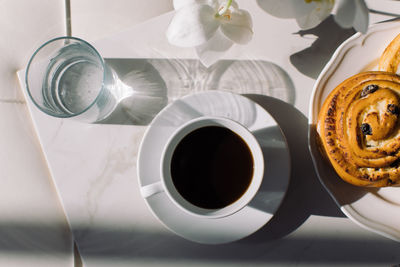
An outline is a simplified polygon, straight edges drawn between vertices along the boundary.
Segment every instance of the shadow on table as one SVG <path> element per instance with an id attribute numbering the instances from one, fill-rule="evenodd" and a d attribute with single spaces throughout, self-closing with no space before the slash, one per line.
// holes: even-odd
<path id="1" fill-rule="evenodd" d="M 360 187 L 352 185 L 342 180 L 336 172 L 327 158 L 322 156 L 318 157 L 313 157 L 314 164 L 316 171 L 317 171 L 322 183 L 327 190 L 333 197 L 339 206 L 343 206 L 351 204 L 358 200 L 367 194 L 372 194 L 376 195 L 380 188 L 368 187 Z M 313 155 L 321 155 L 321 150 L 318 143 L 319 136 L 315 125 L 310 125 L 309 140 L 309 145 Z"/>
<path id="2" fill-rule="evenodd" d="M 355 33 L 355 29 L 343 29 L 335 22 L 333 16 L 331 15 L 316 27 L 308 30 L 301 30 L 295 34 L 302 36 L 309 35 L 315 35 L 317 38 L 311 46 L 290 56 L 290 61 L 301 73 L 314 79 L 316 79 L 330 59 L 339 45 Z"/>
<path id="3" fill-rule="evenodd" d="M 297 263 L 301 265 L 326 266 L 340 265 L 341 264 L 359 266 L 372 265 L 391 266 L 400 262 L 400 244 L 385 238 L 371 238 L 372 235 L 348 237 L 342 235 L 322 236 L 317 236 L 312 233 L 308 235 L 297 236 L 275 240 L 264 240 L 264 242 L 237 242 L 221 245 L 204 245 L 191 242 L 171 233 L 137 229 L 110 227 L 91 227 L 90 232 L 83 228 L 76 228 L 74 232 L 79 239 L 79 249 L 83 259 L 75 249 L 75 266 L 167 266 L 254 266 L 291 265 Z M 11 223 L 7 224 L 3 222 L 0 226 L 0 254 L 18 256 L 22 258 L 32 258 L 34 263 L 39 259 L 53 259 L 62 258 L 69 259 L 71 250 L 66 248 L 69 243 L 69 236 L 65 234 L 65 243 L 60 242 L 60 230 L 50 225 L 27 223 Z"/>
<path id="4" fill-rule="evenodd" d="M 206 69 L 199 60 L 189 59 L 134 59 L 110 58 L 105 61 L 115 72 L 119 79 L 117 86 L 128 89 L 123 91 L 127 92 L 114 111 L 108 118 L 98 123 L 107 124 L 148 125 L 151 121 L 168 103 L 188 94 L 209 90 L 222 90 L 240 94 L 257 94 L 271 96 L 291 104 L 295 103 L 295 90 L 293 82 L 287 73 L 279 66 L 271 62 L 259 60 L 222 60 Z"/>
<path id="5" fill-rule="evenodd" d="M 301 237 L 254 244 L 238 242 L 222 245 L 203 245 L 184 240 L 179 237 L 147 232 L 105 232 L 97 232 L 97 235 L 102 234 L 102 238 L 96 241 L 103 244 L 98 250 L 82 250 L 83 262 L 112 262 L 112 266 L 118 266 L 118 263 L 128 263 L 132 266 L 255 266 L 283 266 L 297 264 L 308 266 L 333 266 L 342 265 L 369 266 L 373 265 L 390 266 L 400 262 L 399 250 L 400 244 L 391 240 L 379 239 L 323 237 Z M 109 242 L 109 238 L 118 238 L 122 241 L 116 244 Z M 129 241 L 125 238 L 127 234 L 132 237 Z"/>
<path id="6" fill-rule="evenodd" d="M 298 71 L 309 77 L 316 79 L 339 45 L 348 38 L 355 33 L 355 29 L 342 29 L 335 21 L 333 15 L 331 15 L 314 28 L 306 30 L 301 30 L 295 34 L 302 36 L 309 35 L 313 35 L 317 37 L 313 44 L 309 47 L 290 56 L 291 64 L 296 67 Z M 285 18 L 289 18 L 295 21 L 295 16 L 291 14 L 293 12 L 287 12 L 288 10 L 283 11 L 278 8 L 272 8 L 270 1 L 258 0 L 257 1 L 258 6 L 267 13 L 273 16 Z"/>
<path id="7" fill-rule="evenodd" d="M 315 171 L 308 148 L 308 121 L 306 117 L 293 106 L 276 99 L 269 97 L 257 95 L 245 95 L 266 109 L 277 121 L 286 137 L 290 152 L 291 162 L 291 173 L 289 186 L 284 200 L 272 219 L 261 229 L 255 234 L 243 240 L 242 242 L 261 241 L 272 239 L 282 238 L 296 229 L 311 215 L 318 215 L 336 217 L 344 217 L 344 215 L 320 183 Z"/>
<path id="8" fill-rule="evenodd" d="M 286 194 L 290 180 L 291 166 L 290 153 L 288 149 L 285 136 L 279 126 L 273 126 L 259 129 L 252 132 L 260 145 L 263 153 L 264 161 L 264 177 L 256 195 L 250 202 L 248 206 L 263 212 L 264 214 L 273 215 L 279 208 Z"/>

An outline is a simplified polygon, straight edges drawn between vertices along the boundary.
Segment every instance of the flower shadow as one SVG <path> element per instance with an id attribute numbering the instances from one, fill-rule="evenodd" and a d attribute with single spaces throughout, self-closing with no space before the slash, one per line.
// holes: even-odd
<path id="1" fill-rule="evenodd" d="M 314 35 L 318 37 L 311 46 L 290 56 L 290 61 L 297 70 L 309 77 L 316 79 L 333 54 L 340 44 L 355 33 L 355 29 L 343 29 L 336 23 L 332 15 L 331 15 L 316 27 L 308 30 L 301 30 L 293 34 L 297 34 L 301 36 L 310 35 Z"/>

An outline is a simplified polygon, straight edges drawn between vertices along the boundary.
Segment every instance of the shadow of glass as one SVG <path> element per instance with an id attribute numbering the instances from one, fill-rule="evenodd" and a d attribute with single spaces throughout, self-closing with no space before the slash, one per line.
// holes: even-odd
<path id="1" fill-rule="evenodd" d="M 228 91 L 239 94 L 259 94 L 271 96 L 291 104 L 295 103 L 295 90 L 293 82 L 287 73 L 279 66 L 271 62 L 252 60 L 221 60 L 209 68 L 204 67 L 199 60 L 189 59 L 132 59 L 110 58 L 105 61 L 114 71 L 119 78 L 118 86 L 124 88 L 118 105 L 109 117 L 98 123 L 105 124 L 148 125 L 152 120 L 167 104 L 188 94 L 210 90 L 219 90 Z"/>
<path id="2" fill-rule="evenodd" d="M 331 15 L 316 27 L 308 30 L 302 30 L 296 33 L 301 36 L 308 35 L 308 34 L 317 36 L 317 38 L 311 46 L 290 56 L 290 61 L 300 72 L 309 77 L 316 79 L 335 51 L 339 45 L 355 33 L 355 29 L 343 29 L 336 23 L 332 15 Z"/>
<path id="3" fill-rule="evenodd" d="M 113 112 L 104 120 L 98 123 L 105 124 L 122 124 L 147 125 L 160 110 L 166 106 L 168 102 L 167 91 L 167 86 L 157 70 L 145 59 L 105 59 L 106 63 L 116 74 L 119 80 L 116 86 L 120 92 L 118 97 L 119 101 L 117 106 Z"/>
<path id="4" fill-rule="evenodd" d="M 210 73 L 207 79 L 206 85 L 209 90 L 222 90 L 240 94 L 257 94 L 270 96 L 291 104 L 295 104 L 295 88 L 293 83 L 287 72 L 277 65 L 271 62 L 256 60 L 222 60 L 213 65 L 210 69 Z"/>
<path id="5" fill-rule="evenodd" d="M 320 183 L 316 174 L 308 147 L 308 120 L 301 112 L 291 105 L 277 99 L 270 97 L 258 95 L 245 95 L 266 109 L 275 119 L 279 124 L 283 132 L 286 137 L 290 153 L 291 167 L 290 182 L 284 199 L 271 220 L 261 229 L 251 236 L 241 242 L 251 242 L 264 241 L 267 239 L 275 239 L 283 237 L 287 235 L 296 229 L 311 215 L 317 215 L 339 217 L 345 217 L 341 211 Z"/>

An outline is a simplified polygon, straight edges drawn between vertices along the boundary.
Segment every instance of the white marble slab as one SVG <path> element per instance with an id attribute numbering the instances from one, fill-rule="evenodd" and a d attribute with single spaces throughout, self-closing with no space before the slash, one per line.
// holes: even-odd
<path id="1" fill-rule="evenodd" d="M 330 54 L 344 36 L 351 33 L 341 31 L 333 25 L 308 32 L 302 32 L 303 36 L 295 33 L 299 30 L 295 21 L 272 18 L 258 7 L 255 1 L 239 1 L 240 6 L 252 12 L 255 37 L 248 46 L 236 46 L 225 55 L 224 61 L 205 71 L 197 62 L 193 50 L 174 47 L 167 43 L 164 32 L 173 14 L 169 13 L 96 42 L 95 46 L 104 57 L 113 58 L 116 65 L 121 64 L 116 58 L 125 58 L 125 66 L 154 71 L 161 76 L 170 101 L 188 93 L 211 88 L 229 90 L 238 93 L 256 93 L 275 97 L 263 100 L 273 116 L 281 122 L 288 139 L 294 161 L 292 178 L 295 182 L 289 192 L 293 199 L 286 202 L 280 215 L 282 222 L 274 222 L 246 241 L 216 247 L 196 244 L 185 240 L 169 232 L 150 212 L 139 192 L 136 170 L 136 163 L 138 148 L 146 126 L 133 125 L 137 121 L 128 114 L 132 103 L 128 100 L 118 114 L 110 118 L 106 124 L 83 124 L 73 121 L 51 118 L 41 113 L 29 102 L 29 106 L 49 167 L 62 201 L 85 266 L 120 266 L 137 265 L 162 266 L 247 265 L 264 265 L 268 263 L 283 265 L 290 263 L 327 265 L 338 263 L 370 264 L 374 265 L 394 263 L 400 259 L 392 256 L 400 248 L 398 244 L 360 228 L 342 216 L 316 179 L 307 150 L 306 135 L 308 103 L 314 79 L 322 66 L 321 60 L 327 60 Z M 370 247 L 371 243 L 385 249 L 379 257 L 375 257 Z M 259 82 L 250 87 L 241 85 L 246 75 Z M 314 189 L 312 197 L 302 195 L 297 191 Z M 350 248 L 357 252 L 349 253 Z M 243 75 L 240 70 L 247 70 Z"/>

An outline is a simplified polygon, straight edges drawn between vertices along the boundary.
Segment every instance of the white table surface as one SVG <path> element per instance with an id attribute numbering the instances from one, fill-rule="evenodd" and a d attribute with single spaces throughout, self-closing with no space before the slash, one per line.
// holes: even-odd
<path id="1" fill-rule="evenodd" d="M 54 182 L 50 175 L 33 127 L 31 117 L 29 113 L 16 76 L 16 71 L 25 67 L 28 60 L 36 47 L 51 38 L 65 34 L 65 26 L 64 5 L 63 1 L 49 1 L 45 0 L 29 1 L 18 1 L 6 0 L 0 2 L 0 161 L 0 266 L 27 266 L 31 267 L 58 266 L 70 266 L 74 265 L 73 244 L 70 232 L 61 203 L 54 186 Z"/>
<path id="2" fill-rule="evenodd" d="M 339 265 L 357 265 L 384 266 L 400 263 L 400 244 L 363 229 L 344 217 L 319 182 L 314 171 L 307 147 L 307 120 L 308 102 L 316 76 L 335 48 L 351 32 L 340 30 L 328 23 L 303 35 L 296 34 L 299 30 L 294 21 L 273 18 L 260 9 L 254 1 L 238 1 L 240 6 L 250 11 L 253 17 L 255 37 L 247 47 L 236 46 L 225 55 L 225 59 L 255 60 L 273 63 L 286 72 L 293 84 L 293 90 L 266 90 L 273 98 L 251 96 L 258 102 L 264 105 L 280 124 L 288 140 L 292 162 L 292 180 L 285 201 L 273 220 L 255 234 L 244 240 L 225 245 L 209 246 L 190 242 L 170 232 L 152 215 L 139 194 L 136 170 L 137 149 L 147 126 L 135 126 L 128 120 L 121 121 L 114 118 L 106 124 L 83 125 L 78 123 L 50 118 L 40 113 L 28 103 L 45 156 L 80 252 L 84 266 L 237 266 Z M 165 41 L 164 32 L 173 14 L 169 13 L 144 23 L 106 37 L 99 32 L 100 41 L 82 29 L 77 36 L 91 40 L 105 58 L 133 58 L 182 59 L 191 59 L 195 57 L 193 50 L 172 47 Z M 168 90 L 170 100 L 190 92 Z M 372 23 L 389 17 L 371 14 Z M 251 88 L 243 87 L 237 93 L 255 93 Z M 191 89 L 200 90 L 195 83 Z M 167 85 L 174 84 L 173 78 Z"/>

